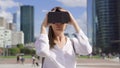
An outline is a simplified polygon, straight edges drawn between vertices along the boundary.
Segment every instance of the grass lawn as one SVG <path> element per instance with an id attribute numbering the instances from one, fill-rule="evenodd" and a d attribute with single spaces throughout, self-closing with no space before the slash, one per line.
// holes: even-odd
<path id="1" fill-rule="evenodd" d="M 16 58 L 16 56 L 0 56 L 0 58 Z M 31 58 L 33 56 L 29 55 L 27 55 L 22 57 L 26 58 Z"/>
<path id="2" fill-rule="evenodd" d="M 16 56 L 0 56 L 0 58 L 16 58 Z M 100 59 L 101 57 L 97 55 L 96 56 L 92 56 L 91 58 Z M 29 55 L 26 55 L 22 57 L 26 58 L 31 58 L 33 56 Z M 83 58 L 84 59 L 85 58 L 89 58 L 89 56 L 78 56 L 78 58 Z"/>
<path id="3" fill-rule="evenodd" d="M 97 55 L 95 56 L 91 56 L 91 58 L 93 58 L 98 59 L 102 58 L 101 57 Z M 80 56 L 77 58 L 90 58 L 89 56 Z"/>

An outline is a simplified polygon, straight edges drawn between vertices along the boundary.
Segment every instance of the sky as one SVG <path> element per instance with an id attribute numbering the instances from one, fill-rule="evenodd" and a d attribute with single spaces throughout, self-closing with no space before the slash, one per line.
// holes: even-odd
<path id="1" fill-rule="evenodd" d="M 34 28 L 35 36 L 38 36 L 40 32 L 40 27 L 43 20 L 47 12 L 51 10 L 53 8 L 57 6 L 60 6 L 65 9 L 69 11 L 70 11 L 77 21 L 82 30 L 86 33 L 85 34 L 87 33 L 87 0 L 0 0 L 0 17 L 4 17 L 8 22 L 12 22 L 13 18 L 13 13 L 17 13 L 17 17 L 19 20 L 20 16 L 20 6 L 23 5 L 30 5 L 34 6 Z M 71 26 L 69 24 L 66 30 L 66 32 L 72 33 L 75 32 L 74 28 Z M 20 21 L 16 22 L 19 23 L 20 23 Z"/>

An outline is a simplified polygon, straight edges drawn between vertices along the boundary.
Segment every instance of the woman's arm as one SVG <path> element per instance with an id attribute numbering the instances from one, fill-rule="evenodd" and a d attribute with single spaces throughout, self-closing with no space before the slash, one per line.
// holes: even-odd
<path id="1" fill-rule="evenodd" d="M 70 24 L 73 25 L 73 26 L 75 29 L 78 34 L 80 30 L 80 28 L 77 22 L 70 12 L 69 11 L 70 19 Z"/>
<path id="2" fill-rule="evenodd" d="M 35 46 L 36 52 L 37 55 L 42 56 L 44 57 L 49 56 L 49 42 L 47 33 L 47 29 L 46 29 L 48 26 L 47 20 L 47 16 L 46 16 L 41 26 L 40 36 L 39 36 L 35 42 Z"/>
<path id="3" fill-rule="evenodd" d="M 81 29 L 80 32 L 75 34 L 77 36 L 74 38 L 72 38 L 74 44 L 74 48 L 75 48 L 77 54 L 82 55 L 87 55 L 92 53 L 92 46 L 91 46 L 87 37 L 83 32 Z"/>
<path id="4" fill-rule="evenodd" d="M 76 34 L 76 38 L 71 39 L 73 40 L 75 49 L 77 54 L 84 55 L 90 54 L 92 52 L 92 48 L 87 37 L 80 28 L 78 24 L 77 23 L 77 22 L 74 18 L 70 12 L 69 15 L 70 13 L 70 17 L 71 21 L 70 19 L 70 24 L 73 25 L 74 29 L 75 27 L 76 32 L 75 36 Z"/>
<path id="5" fill-rule="evenodd" d="M 47 34 L 47 30 L 46 29 L 48 26 L 47 18 L 48 20 L 47 14 L 41 26 L 41 30 L 40 34 Z"/>

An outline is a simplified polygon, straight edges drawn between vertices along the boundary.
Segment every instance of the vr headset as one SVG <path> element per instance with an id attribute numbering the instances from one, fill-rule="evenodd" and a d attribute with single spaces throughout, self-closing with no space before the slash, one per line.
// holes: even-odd
<path id="1" fill-rule="evenodd" d="M 48 15 L 48 23 L 68 23 L 70 21 L 70 17 L 68 12 L 49 12 Z"/>

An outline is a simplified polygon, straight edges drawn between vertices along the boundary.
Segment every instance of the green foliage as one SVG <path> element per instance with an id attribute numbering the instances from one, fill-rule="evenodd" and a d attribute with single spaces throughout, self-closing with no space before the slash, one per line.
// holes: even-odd
<path id="1" fill-rule="evenodd" d="M 12 58 L 16 58 L 16 54 L 15 56 L 0 56 L 0 59 L 5 59 L 3 58 L 7 59 Z M 24 58 L 31 58 L 31 55 L 25 55 Z"/>
<path id="2" fill-rule="evenodd" d="M 31 52 L 31 54 L 35 54 L 36 53 L 35 50 L 32 49 Z"/>
<path id="3" fill-rule="evenodd" d="M 98 55 L 93 55 L 92 57 L 91 55 L 91 58 L 100 59 L 102 57 Z M 82 55 L 77 58 L 86 58 L 84 59 L 89 58 L 90 58 L 90 56 L 86 55 L 87 56 L 82 56 Z"/>
<path id="4" fill-rule="evenodd" d="M 21 50 L 23 52 L 21 53 L 30 54 L 31 51 L 29 50 L 31 49 L 25 48 Z"/>
<path id="5" fill-rule="evenodd" d="M 24 47 L 24 45 L 22 44 L 17 44 L 17 46 L 19 49 L 23 49 Z"/>
<path id="6" fill-rule="evenodd" d="M 22 48 L 24 49 L 21 49 L 21 53 L 25 53 L 23 54 L 28 55 L 35 54 L 35 50 L 26 48 Z"/>
<path id="7" fill-rule="evenodd" d="M 10 48 L 9 51 L 10 55 L 17 55 L 15 54 L 20 53 L 20 49 L 18 48 Z"/>
<path id="8" fill-rule="evenodd" d="M 23 44 L 17 44 L 17 48 L 19 48 L 20 52 L 21 53 L 25 53 L 23 54 L 28 55 L 35 54 L 35 50 L 27 48 L 25 48 Z"/>

